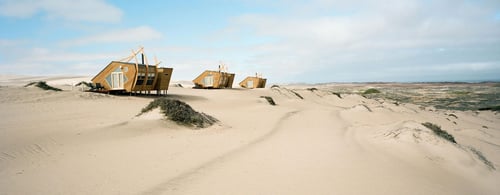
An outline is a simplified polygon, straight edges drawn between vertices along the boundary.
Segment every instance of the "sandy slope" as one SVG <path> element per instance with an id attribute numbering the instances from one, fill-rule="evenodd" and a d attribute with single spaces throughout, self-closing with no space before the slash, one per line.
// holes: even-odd
<path id="1" fill-rule="evenodd" d="M 162 119 L 158 111 L 135 117 L 141 109 L 151 101 L 151 97 L 113 96 L 81 92 L 69 85 L 85 78 L 53 78 L 48 82 L 66 89 L 62 92 L 48 92 L 33 88 L 22 88 L 18 81 L 27 82 L 32 78 L 4 77 L 0 81 L 0 177 L 0 194 L 266 194 L 499 194 L 500 138 L 500 116 L 491 112 L 462 112 L 431 109 L 409 104 L 397 106 L 389 102 L 380 102 L 355 95 L 345 95 L 341 98 L 326 91 L 292 90 L 281 88 L 249 90 L 240 89 L 224 90 L 201 90 L 173 87 L 169 90 L 169 97 L 183 100 L 199 111 L 207 113 L 219 119 L 222 123 L 205 129 L 193 130 Z M 421 125 L 422 122 L 432 122 L 440 125 L 455 137 L 457 145 L 435 136 L 431 131 Z M 279 105 L 271 107 L 261 95 L 271 96 Z M 480 151 L 494 167 L 487 166 L 473 150 Z"/>

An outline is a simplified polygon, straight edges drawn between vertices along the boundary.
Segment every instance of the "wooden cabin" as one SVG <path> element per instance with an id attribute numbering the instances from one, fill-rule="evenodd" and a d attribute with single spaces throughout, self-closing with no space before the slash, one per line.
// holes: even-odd
<path id="1" fill-rule="evenodd" d="M 239 83 L 240 86 L 244 88 L 254 89 L 255 88 L 265 88 L 266 83 L 267 79 L 255 76 L 256 77 L 253 77 L 249 76 Z"/>
<path id="2" fill-rule="evenodd" d="M 235 75 L 234 73 L 230 73 L 221 71 L 212 71 L 209 70 L 205 71 L 192 81 L 195 85 L 195 88 L 212 88 L 217 89 L 228 88 L 232 88 L 233 83 Z"/>
<path id="3" fill-rule="evenodd" d="M 138 92 L 142 93 L 143 92 L 149 93 L 152 91 L 156 91 L 158 95 L 167 92 L 173 70 L 172 68 L 168 68 L 158 67 L 159 62 L 155 65 L 147 65 L 144 61 L 145 57 L 142 52 L 142 62 L 138 64 L 136 56 L 138 52 L 143 50 L 143 47 L 137 52 L 133 52 L 133 56 L 125 59 L 129 59 L 135 58 L 136 62 L 135 63 L 120 61 L 112 61 L 92 79 L 92 83 L 106 91 Z"/>

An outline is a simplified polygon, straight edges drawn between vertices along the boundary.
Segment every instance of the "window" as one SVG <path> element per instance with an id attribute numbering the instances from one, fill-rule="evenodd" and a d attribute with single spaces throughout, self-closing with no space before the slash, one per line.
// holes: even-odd
<path id="1" fill-rule="evenodd" d="M 111 85 L 112 89 L 123 89 L 124 80 L 123 73 L 121 72 L 113 72 L 111 75 Z"/>
<path id="2" fill-rule="evenodd" d="M 155 73 L 148 73 L 147 84 L 148 85 L 152 85 L 154 81 L 155 77 Z"/>
<path id="3" fill-rule="evenodd" d="M 252 80 L 248 80 L 247 83 L 247 88 L 254 88 L 254 81 Z"/>
<path id="4" fill-rule="evenodd" d="M 214 77 L 213 75 L 209 75 L 205 77 L 204 76 L 203 83 L 206 88 L 207 87 L 213 87 Z"/>
<path id="5" fill-rule="evenodd" d="M 138 73 L 136 85 L 142 85 L 144 83 L 145 77 L 146 74 L 144 73 L 140 73 L 142 72 Z"/>

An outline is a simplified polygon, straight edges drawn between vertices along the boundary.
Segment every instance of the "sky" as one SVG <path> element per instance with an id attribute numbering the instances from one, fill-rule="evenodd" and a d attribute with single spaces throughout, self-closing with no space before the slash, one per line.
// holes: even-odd
<path id="1" fill-rule="evenodd" d="M 217 70 L 219 63 L 227 64 L 229 72 L 236 73 L 237 81 L 260 72 L 271 83 L 379 82 L 479 81 L 500 81 L 500 1 L 496 0 L 277 0 L 186 0 L 182 1 L 76 0 L 0 0 L 0 74 L 35 75 L 73 75 L 94 76 L 110 62 L 130 56 L 131 51 L 143 46 L 151 64 L 155 57 L 162 62 L 160 66 L 175 68 L 171 80 L 192 80 L 204 70 Z"/>

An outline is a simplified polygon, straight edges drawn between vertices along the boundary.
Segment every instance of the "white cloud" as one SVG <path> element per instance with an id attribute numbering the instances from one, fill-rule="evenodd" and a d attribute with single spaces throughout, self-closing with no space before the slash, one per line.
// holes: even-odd
<path id="1" fill-rule="evenodd" d="M 0 15 L 11 17 L 24 18 L 28 18 L 40 13 L 44 16 L 50 19 L 62 19 L 68 21 L 77 21 L 100 22 L 117 22 L 121 20 L 123 13 L 120 9 L 101 0 L 27 0 L 5 0 L 0 3 Z"/>
<path id="2" fill-rule="evenodd" d="M 175 79 L 191 79 L 204 69 L 215 69 L 220 59 L 229 64 L 231 70 L 242 76 L 259 72 L 270 78 L 269 82 L 303 82 L 356 81 L 403 81 L 408 78 L 425 80 L 430 75 L 436 78 L 454 78 L 458 81 L 462 76 L 473 75 L 478 79 L 483 75 L 500 75 L 500 21 L 498 15 L 500 0 L 471 1 L 467 0 L 437 0 L 433 1 L 417 0 L 359 0 L 355 1 L 335 0 L 292 0 L 264 1 L 246 1 L 257 6 L 260 12 L 247 12 L 229 19 L 227 27 L 216 32 L 201 32 L 209 38 L 188 34 L 178 40 L 200 40 L 199 42 L 163 41 L 163 32 L 149 26 L 139 26 L 122 29 L 117 28 L 58 42 L 47 48 L 29 49 L 21 42 L 0 39 L 0 51 L 7 52 L 6 62 L 16 57 L 8 66 L 31 67 L 42 66 L 60 70 L 86 70 L 92 74 L 111 60 L 119 59 L 128 55 L 128 49 L 142 44 L 149 51 L 156 53 L 164 66 L 174 67 Z M 121 20 L 122 11 L 103 1 L 97 0 L 82 1 L 28 0 L 0 0 L 0 15 L 15 17 L 27 17 L 38 16 L 69 21 L 89 21 L 112 22 Z M 100 46 L 107 46 L 106 50 L 120 48 L 118 54 L 103 53 Z M 95 53 L 78 53 L 74 50 L 95 48 Z M 46 44 L 35 41 L 31 47 L 45 47 Z M 454 72 L 455 77 L 446 74 Z M 29 69 L 37 72 L 41 69 Z M 89 32 L 97 32 L 97 28 Z"/>
<path id="3" fill-rule="evenodd" d="M 77 53 L 69 52 L 58 50 L 53 50 L 46 48 L 34 48 L 25 53 L 26 57 L 21 59 L 20 58 L 20 62 L 38 62 L 42 63 L 73 62 L 91 61 L 100 60 L 104 60 L 106 59 L 111 60 L 115 60 L 115 58 L 119 58 L 120 56 L 114 53 Z"/>
<path id="4" fill-rule="evenodd" d="M 28 41 L 24 40 L 12 40 L 4 39 L 0 39 L 0 48 L 5 48 L 14 47 L 24 44 L 28 43 Z"/>
<path id="5" fill-rule="evenodd" d="M 272 37 L 275 41 L 259 45 L 249 52 L 253 55 L 249 63 L 272 67 L 272 76 L 287 80 L 295 80 L 298 75 L 305 77 L 315 71 L 330 72 L 329 77 L 308 77 L 310 81 L 333 79 L 337 74 L 356 75 L 367 78 L 378 74 L 384 79 L 383 73 L 399 67 L 421 66 L 424 71 L 446 71 L 439 65 L 446 64 L 446 69 L 455 69 L 466 73 L 471 70 L 484 71 L 491 69 L 491 65 L 484 65 L 483 61 L 498 61 L 500 57 L 491 53 L 500 49 L 500 22 L 493 20 L 500 5 L 497 1 L 460 1 L 448 0 L 426 1 L 413 0 L 401 1 L 397 0 L 377 1 L 373 0 L 349 1 L 332 1 L 320 0 L 307 2 L 299 1 L 284 1 L 281 5 L 273 4 L 281 12 L 258 14 L 246 14 L 233 18 L 226 32 L 232 35 L 243 32 L 248 36 L 249 32 L 253 39 Z M 448 48 L 439 52 L 427 52 L 438 48 Z M 287 70 L 287 74 L 279 74 L 283 70 Z"/>
<path id="6" fill-rule="evenodd" d="M 102 43 L 137 43 L 139 44 L 144 41 L 155 40 L 159 39 L 163 37 L 161 33 L 152 28 L 148 26 L 139 26 L 139 27 L 124 29 L 115 30 L 76 39 L 62 42 L 61 45 L 66 46 L 74 46 L 91 44 Z"/>
<path id="7" fill-rule="evenodd" d="M 126 56 L 126 53 L 121 53 L 99 52 L 92 53 L 70 52 L 65 50 L 36 47 L 37 48 L 25 49 L 22 53 L 16 52 L 11 52 L 8 57 L 16 58 L 15 62 L 7 59 L 7 63 L 0 64 L 0 67 L 4 69 L 7 73 L 16 74 L 69 74 L 90 75 L 94 74 L 112 60 L 117 60 Z"/>
<path id="8" fill-rule="evenodd" d="M 432 67 L 429 69 L 433 70 L 445 72 L 446 71 L 480 71 L 500 69 L 500 62 L 473 62 L 469 63 L 463 62 L 464 63 L 446 64 Z"/>

